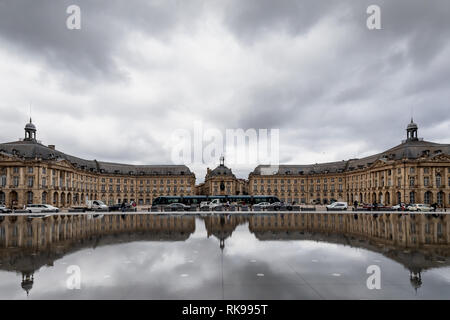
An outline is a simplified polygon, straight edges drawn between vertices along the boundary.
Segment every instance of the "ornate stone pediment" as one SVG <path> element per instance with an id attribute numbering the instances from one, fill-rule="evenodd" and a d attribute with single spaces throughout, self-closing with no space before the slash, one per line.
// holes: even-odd
<path id="1" fill-rule="evenodd" d="M 389 164 L 388 163 L 387 160 L 383 159 L 378 159 L 378 160 L 374 162 L 371 166 L 368 167 L 370 168 L 379 168 L 384 167 Z"/>
<path id="2" fill-rule="evenodd" d="M 437 155 L 436 155 L 432 157 L 431 157 L 430 161 L 435 162 L 450 162 L 450 155 L 444 154 L 439 154 Z"/>
<path id="3" fill-rule="evenodd" d="M 14 160 L 13 156 L 3 152 L 0 152 L 0 161 L 3 161 Z"/>
<path id="4" fill-rule="evenodd" d="M 69 169 L 76 169 L 72 163 L 65 159 L 59 159 L 54 162 L 54 163 L 61 167 L 63 167 Z"/>

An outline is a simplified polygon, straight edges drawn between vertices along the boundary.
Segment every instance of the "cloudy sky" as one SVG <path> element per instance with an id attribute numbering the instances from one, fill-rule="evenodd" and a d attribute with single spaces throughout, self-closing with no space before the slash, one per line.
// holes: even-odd
<path id="1" fill-rule="evenodd" d="M 450 2 L 446 0 L 363 0 L 359 1 L 307 0 L 159 0 L 111 1 L 0 0 L 0 142 L 13 141 L 23 136 L 23 127 L 31 113 L 38 130 L 38 138 L 45 144 L 55 144 L 60 151 L 89 159 L 144 164 L 171 163 L 173 142 L 170 138 L 177 129 L 192 131 L 197 120 L 207 129 L 280 129 L 280 163 L 303 164 L 339 160 L 365 156 L 397 145 L 405 136 L 405 128 L 412 114 L 419 125 L 419 136 L 437 142 L 450 143 L 450 43 Z M 66 28 L 67 8 L 71 3 L 81 7 L 81 30 L 70 30 Z M 382 30 L 367 30 L 367 7 L 372 4 L 380 5 Z M 191 166 L 200 182 L 209 164 Z M 232 168 L 239 177 L 247 177 L 250 168 L 243 165 Z"/>

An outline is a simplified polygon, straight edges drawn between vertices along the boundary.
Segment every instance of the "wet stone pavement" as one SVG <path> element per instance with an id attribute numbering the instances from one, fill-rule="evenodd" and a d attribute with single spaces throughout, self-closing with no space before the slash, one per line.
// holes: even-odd
<path id="1" fill-rule="evenodd" d="M 0 299 L 450 299 L 450 215 L 403 214 L 281 213 L 263 213 L 256 215 L 216 213 L 207 215 L 139 214 L 72 215 L 60 214 L 37 217 L 8 215 L 0 218 Z"/>

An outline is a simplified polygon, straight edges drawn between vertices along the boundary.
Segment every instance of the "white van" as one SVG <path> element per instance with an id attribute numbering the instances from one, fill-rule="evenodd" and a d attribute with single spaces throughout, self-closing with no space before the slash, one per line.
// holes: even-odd
<path id="1" fill-rule="evenodd" d="M 348 206 L 347 202 L 335 202 L 331 204 L 326 206 L 327 211 L 331 209 L 334 210 L 347 210 Z"/>
<path id="2" fill-rule="evenodd" d="M 210 210 L 214 210 L 215 206 L 216 207 L 224 205 L 220 202 L 220 199 L 213 199 L 209 204 L 209 206 Z"/>
<path id="3" fill-rule="evenodd" d="M 86 204 L 87 204 L 87 206 L 88 210 L 108 211 L 109 207 L 100 200 L 88 200 Z"/>

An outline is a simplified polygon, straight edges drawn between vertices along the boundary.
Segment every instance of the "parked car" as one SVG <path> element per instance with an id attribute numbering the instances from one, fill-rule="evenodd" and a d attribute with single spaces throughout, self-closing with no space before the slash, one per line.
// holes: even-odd
<path id="1" fill-rule="evenodd" d="M 433 208 L 425 204 L 413 204 L 407 207 L 408 211 L 417 211 L 424 212 L 433 211 Z"/>
<path id="2" fill-rule="evenodd" d="M 115 204 L 108 206 L 108 211 L 120 211 L 121 209 L 121 203 L 116 203 L 118 204 Z"/>
<path id="3" fill-rule="evenodd" d="M 258 207 L 262 209 L 267 209 L 271 207 L 271 204 L 268 202 L 260 202 L 262 203 L 258 203 L 252 206 L 254 207 Z"/>
<path id="4" fill-rule="evenodd" d="M 400 203 L 400 204 L 395 205 L 390 208 L 395 211 L 395 210 L 398 211 L 403 211 L 407 210 L 408 205 L 404 203 Z"/>
<path id="5" fill-rule="evenodd" d="M 4 205 L 0 205 L 0 213 L 10 213 L 13 211 L 10 209 L 6 208 L 6 206 Z"/>
<path id="6" fill-rule="evenodd" d="M 271 204 L 270 205 L 268 208 L 268 210 L 277 211 L 279 211 L 281 207 L 284 204 L 281 202 L 275 202 Z"/>
<path id="7" fill-rule="evenodd" d="M 108 211 L 121 211 L 122 209 L 122 203 L 118 203 L 116 204 L 115 204 L 108 206 Z M 125 203 L 125 208 L 127 211 L 130 207 L 131 209 L 131 205 L 127 203 Z"/>
<path id="8" fill-rule="evenodd" d="M 108 211 L 109 207 L 100 200 L 88 200 L 87 202 L 87 206 L 88 210 L 104 211 Z"/>
<path id="9" fill-rule="evenodd" d="M 326 206 L 326 209 L 327 211 L 332 210 L 347 210 L 348 208 L 348 203 L 346 202 L 334 202 L 331 204 Z"/>
<path id="10" fill-rule="evenodd" d="M 217 199 L 213 199 L 209 204 L 209 206 L 210 210 L 214 210 L 217 206 L 218 207 L 225 205 L 219 201 L 221 200 Z"/>
<path id="11" fill-rule="evenodd" d="M 33 213 L 52 212 L 59 212 L 59 208 L 55 207 L 51 205 L 45 204 L 30 204 L 26 206 L 25 210 L 29 212 L 29 213 Z"/>
<path id="12" fill-rule="evenodd" d="M 210 206 L 210 202 L 206 201 L 202 201 L 200 204 L 200 210 L 204 209 L 202 208 L 208 208 L 209 210 Z"/>
<path id="13" fill-rule="evenodd" d="M 391 207 L 388 207 L 381 203 L 377 203 L 375 204 L 365 204 L 363 205 L 363 209 L 370 211 L 374 211 L 382 209 L 387 209 L 385 208 L 391 209 Z"/>
<path id="14" fill-rule="evenodd" d="M 190 207 L 190 206 L 185 205 L 181 203 L 173 203 L 167 206 L 167 207 L 171 209 L 171 211 L 189 211 Z"/>

